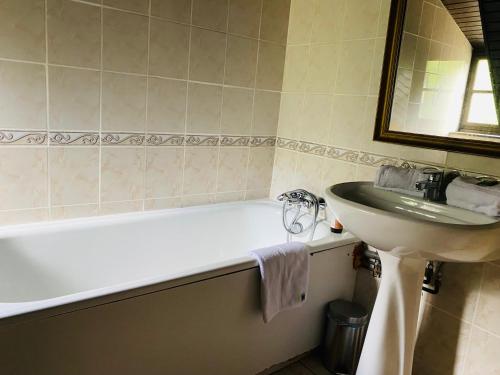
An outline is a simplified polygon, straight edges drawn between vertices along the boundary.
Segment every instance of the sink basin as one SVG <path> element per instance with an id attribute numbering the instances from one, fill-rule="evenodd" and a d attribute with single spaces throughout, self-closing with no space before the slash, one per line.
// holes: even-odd
<path id="1" fill-rule="evenodd" d="M 326 199 L 329 207 L 346 228 L 360 239 L 378 251 L 382 265 L 382 278 L 367 333 L 356 375 L 411 375 L 424 272 L 427 260 L 470 262 L 476 262 L 500 259 L 500 219 L 441 204 L 430 202 L 408 195 L 376 189 L 371 182 L 351 182 L 334 185 L 326 190 Z"/>
<path id="2" fill-rule="evenodd" d="M 398 256 L 411 256 L 432 260 L 470 262 L 476 262 L 500 259 L 500 221 L 492 217 L 466 210 L 428 201 L 408 195 L 383 190 L 374 187 L 372 182 L 350 182 L 335 185 L 327 189 L 327 200 L 334 213 L 347 229 L 362 240 L 380 250 L 386 251 Z"/>

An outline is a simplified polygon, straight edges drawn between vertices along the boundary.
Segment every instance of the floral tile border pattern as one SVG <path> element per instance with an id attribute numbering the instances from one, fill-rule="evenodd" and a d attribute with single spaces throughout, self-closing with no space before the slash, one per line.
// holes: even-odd
<path id="1" fill-rule="evenodd" d="M 0 145 L 42 145 L 47 144 L 47 139 L 48 135 L 47 132 L 39 131 L 27 131 L 5 130 L 0 130 Z"/>
<path id="2" fill-rule="evenodd" d="M 169 146 L 193 146 L 216 147 L 214 146 L 229 147 L 274 147 L 277 140 L 275 136 L 222 135 L 178 134 L 123 133 L 119 132 L 114 133 L 108 132 L 83 132 L 47 131 L 30 131 L 0 130 L 0 147 L 6 145 L 21 145 L 26 146 L 30 145 L 71 146 Z"/>
<path id="3" fill-rule="evenodd" d="M 417 162 L 402 158 L 393 157 L 354 150 L 297 140 L 278 137 L 275 144 L 279 148 L 304 153 L 358 164 L 373 167 L 378 167 L 384 165 L 389 165 L 400 166 L 406 168 L 432 168 L 449 169 L 444 165 Z M 461 173 L 468 175 L 485 175 L 478 173 L 472 172 L 465 170 L 460 170 Z M 500 176 L 491 176 L 499 179 Z"/>

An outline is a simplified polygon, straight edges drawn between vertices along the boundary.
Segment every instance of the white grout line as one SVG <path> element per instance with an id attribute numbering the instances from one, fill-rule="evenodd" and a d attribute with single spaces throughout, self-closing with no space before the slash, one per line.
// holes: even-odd
<path id="1" fill-rule="evenodd" d="M 47 166 L 47 197 L 48 213 L 49 219 L 52 215 L 52 202 L 51 179 L 51 169 L 49 140 L 50 124 L 50 103 L 49 80 L 48 53 L 49 53 L 48 42 L 48 0 L 45 0 L 44 4 L 45 10 L 44 16 L 45 28 L 45 62 L 44 66 L 45 68 L 46 102 L 46 121 L 47 137 L 46 142 L 47 150 L 46 148 Z"/>
<path id="2" fill-rule="evenodd" d="M 249 134 L 252 135 L 253 133 L 255 117 L 255 101 L 257 89 L 257 79 L 259 71 L 259 58 L 261 42 L 261 32 L 264 0 L 262 0 L 260 10 L 258 32 L 258 41 L 257 45 L 255 73 L 253 84 L 253 91 L 251 111 L 251 121 L 250 125 Z M 246 193 L 245 191 L 244 199 L 247 200 L 248 190 L 248 177 L 250 168 L 250 164 L 252 149 L 248 147 L 247 154 L 247 159 L 245 171 L 245 182 L 244 184 Z M 273 161 L 273 167 L 274 165 L 274 159 Z"/>
<path id="3" fill-rule="evenodd" d="M 99 128 L 98 132 L 99 136 L 98 144 L 99 148 L 98 163 L 98 214 L 102 207 L 102 167 L 102 151 L 103 153 L 102 144 L 102 130 L 103 126 L 102 122 L 103 100 L 103 54 L 104 34 L 104 12 L 102 7 L 100 13 L 100 66 L 99 77 L 100 81 L 99 92 Z"/>
<path id="4" fill-rule="evenodd" d="M 190 10 L 189 23 L 188 50 L 187 73 L 186 87 L 185 108 L 185 113 L 184 136 L 188 135 L 187 134 L 188 121 L 189 109 L 189 102 L 190 68 L 191 52 L 192 26 L 191 26 L 193 14 L 193 9 L 194 5 L 192 0 L 191 2 L 191 6 Z M 187 147 L 184 143 L 183 148 L 182 174 L 181 191 L 181 195 L 184 196 L 185 186 L 185 176 Z"/>
<path id="5" fill-rule="evenodd" d="M 145 136 L 144 140 L 143 161 L 143 178 L 142 185 L 143 183 L 142 202 L 142 210 L 145 211 L 145 201 L 147 193 L 147 171 L 148 167 L 147 163 L 148 153 L 148 149 L 146 145 L 148 129 L 149 109 L 149 87 L 150 79 L 149 75 L 150 69 L 150 51 L 151 29 L 151 0 L 148 0 L 148 33 L 147 44 L 146 81 L 145 113 L 144 124 L 144 132 Z"/>
<path id="6" fill-rule="evenodd" d="M 225 91 L 224 87 L 226 78 L 226 70 L 228 50 L 229 37 L 228 33 L 229 25 L 229 17 L 230 1 L 227 2 L 226 17 L 226 23 L 225 30 L 226 28 L 225 38 L 224 61 L 223 69 L 222 82 L 221 96 L 221 100 L 219 108 L 219 125 L 218 134 L 222 134 L 222 119 L 224 100 L 224 95 Z M 220 165 L 221 153 L 220 138 L 219 143 L 217 147 L 216 174 L 214 190 L 216 194 L 218 190 L 219 180 L 219 169 Z"/>

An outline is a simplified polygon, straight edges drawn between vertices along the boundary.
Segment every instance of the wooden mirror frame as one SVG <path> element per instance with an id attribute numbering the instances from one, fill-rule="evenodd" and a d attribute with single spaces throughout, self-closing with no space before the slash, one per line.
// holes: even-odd
<path id="1" fill-rule="evenodd" d="M 407 0 L 392 0 L 390 10 L 384 59 L 381 80 L 374 134 L 374 140 L 379 141 L 448 151 L 482 155 L 493 157 L 500 158 L 500 143 L 496 142 L 470 139 L 460 139 L 456 138 L 403 132 L 399 131 L 393 131 L 389 130 L 398 64 L 406 10 Z"/>

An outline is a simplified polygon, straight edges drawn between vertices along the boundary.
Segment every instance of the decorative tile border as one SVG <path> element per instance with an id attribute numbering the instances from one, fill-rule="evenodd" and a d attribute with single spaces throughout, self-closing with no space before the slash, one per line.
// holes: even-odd
<path id="1" fill-rule="evenodd" d="M 298 147 L 298 151 L 301 152 L 318 156 L 324 156 L 326 152 L 328 146 L 307 142 L 301 142 Z"/>
<path id="2" fill-rule="evenodd" d="M 220 143 L 221 146 L 247 146 L 250 144 L 251 138 L 250 136 L 221 136 Z"/>
<path id="3" fill-rule="evenodd" d="M 282 138 L 278 138 L 277 141 L 277 147 L 294 151 L 298 149 L 300 142 L 295 140 Z"/>
<path id="4" fill-rule="evenodd" d="M 398 165 L 398 163 L 399 159 L 385 156 L 383 155 L 374 154 L 363 152 L 361 152 L 361 154 L 359 158 L 359 163 L 370 166 L 377 167 L 384 165 Z"/>
<path id="5" fill-rule="evenodd" d="M 219 136 L 215 135 L 186 135 L 186 140 L 185 142 L 186 146 L 217 146 L 219 143 Z"/>
<path id="6" fill-rule="evenodd" d="M 272 136 L 252 136 L 250 142 L 250 146 L 253 147 L 274 147 L 276 144 L 276 137 Z"/>
<path id="7" fill-rule="evenodd" d="M 146 137 L 146 146 L 183 146 L 185 142 L 185 138 L 184 135 L 174 134 L 148 134 Z"/>
<path id="8" fill-rule="evenodd" d="M 145 136 L 144 134 L 120 133 L 103 133 L 101 137 L 101 141 L 102 145 L 114 145 L 135 146 L 139 146 L 144 144 Z"/>
<path id="9" fill-rule="evenodd" d="M 5 130 L 0 130 L 0 145 L 43 145 L 47 143 L 47 131 L 27 131 Z"/>
<path id="10" fill-rule="evenodd" d="M 81 145 L 85 146 L 96 145 L 99 143 L 99 134 L 97 133 L 66 132 L 49 132 L 49 145 L 58 145 L 63 146 L 72 145 Z"/>
<path id="11" fill-rule="evenodd" d="M 351 162 L 357 162 L 359 157 L 359 152 L 353 150 L 334 147 L 330 146 L 327 150 L 326 152 L 326 156 L 330 158 L 335 159 Z"/>
<path id="12" fill-rule="evenodd" d="M 97 145 L 108 146 L 167 146 L 178 147 L 182 146 L 229 147 L 275 147 L 277 140 L 275 136 L 224 135 L 178 134 L 148 133 L 138 133 L 104 132 L 100 134 L 96 131 L 92 132 L 52 131 L 32 131 L 0 130 L 0 146 L 5 145 L 40 145 L 61 146 L 93 146 Z"/>

